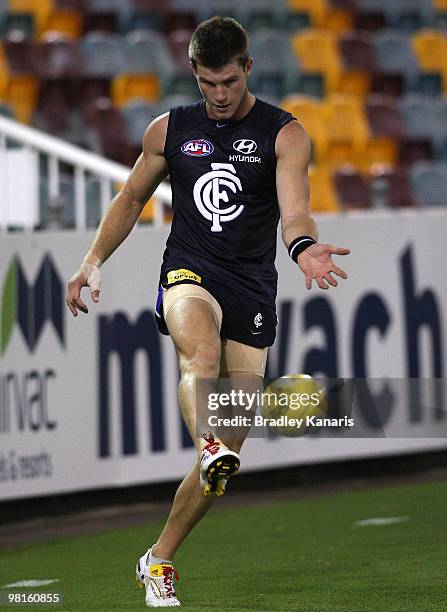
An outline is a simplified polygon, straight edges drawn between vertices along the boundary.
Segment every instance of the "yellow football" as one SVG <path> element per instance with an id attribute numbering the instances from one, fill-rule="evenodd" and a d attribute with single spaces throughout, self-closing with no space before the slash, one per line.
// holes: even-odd
<path id="1" fill-rule="evenodd" d="M 264 424 L 277 433 L 283 436 L 292 437 L 302 436 L 306 433 L 312 417 L 323 417 L 327 411 L 326 393 L 317 380 L 307 374 L 292 374 L 280 377 L 269 384 L 264 390 L 262 398 L 261 414 L 264 419 Z"/>

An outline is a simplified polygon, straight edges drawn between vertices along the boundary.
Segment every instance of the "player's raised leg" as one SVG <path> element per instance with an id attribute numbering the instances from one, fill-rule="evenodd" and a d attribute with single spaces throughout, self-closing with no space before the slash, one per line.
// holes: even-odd
<path id="1" fill-rule="evenodd" d="M 166 322 L 178 355 L 181 376 L 178 391 L 179 403 L 183 417 L 196 446 L 200 458 L 203 450 L 206 454 L 210 442 L 198 437 L 196 394 L 197 380 L 202 379 L 212 380 L 218 378 L 220 359 L 220 332 L 221 315 L 220 308 L 210 294 L 203 289 L 191 284 L 171 288 L 164 300 Z M 172 509 L 165 526 L 156 544 L 141 557 L 137 565 L 137 584 L 146 590 L 146 604 L 151 607 L 164 607 L 180 605 L 176 597 L 173 581 L 175 574 L 172 563 L 173 556 L 182 542 L 211 506 L 213 498 L 204 496 L 199 484 L 200 461 L 194 467 L 181 483 L 176 493 Z M 219 443 L 218 455 L 238 456 Z"/>

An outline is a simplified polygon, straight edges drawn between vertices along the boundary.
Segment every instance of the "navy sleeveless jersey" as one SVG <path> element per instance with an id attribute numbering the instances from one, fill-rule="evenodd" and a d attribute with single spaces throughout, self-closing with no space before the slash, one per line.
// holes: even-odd
<path id="1" fill-rule="evenodd" d="M 279 130 L 293 118 L 291 114 L 256 98 L 254 106 L 243 119 L 235 121 L 218 121 L 207 116 L 204 102 L 173 109 L 170 113 L 164 154 L 168 164 L 172 189 L 173 222 L 163 257 L 161 280 L 165 286 L 168 271 L 185 269 L 205 279 L 210 277 L 260 302 L 274 306 L 277 289 L 277 274 L 275 266 L 277 227 L 280 218 L 276 190 L 276 166 L 275 141 Z"/>

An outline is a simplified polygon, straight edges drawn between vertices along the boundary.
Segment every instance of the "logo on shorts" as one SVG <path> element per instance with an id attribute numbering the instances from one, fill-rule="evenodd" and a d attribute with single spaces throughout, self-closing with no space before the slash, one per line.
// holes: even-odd
<path id="1" fill-rule="evenodd" d="M 239 139 L 233 143 L 233 148 L 240 153 L 247 155 L 251 154 L 255 152 L 257 148 L 257 144 L 255 141 L 247 139 Z"/>
<path id="2" fill-rule="evenodd" d="M 254 318 L 254 324 L 256 328 L 258 328 L 263 325 L 262 319 L 262 315 L 261 313 L 257 313 Z"/>
<path id="3" fill-rule="evenodd" d="M 191 140 L 183 144 L 180 150 L 185 154 L 189 156 L 199 157 L 211 155 L 214 150 L 214 146 L 210 141 L 202 139 L 198 139 L 194 140 Z"/>
<path id="4" fill-rule="evenodd" d="M 192 280 L 198 283 L 201 283 L 201 276 L 200 276 L 189 270 L 185 269 L 179 269 L 168 272 L 167 277 L 168 284 L 172 284 L 180 281 L 187 280 Z"/>
<path id="5" fill-rule="evenodd" d="M 212 171 L 208 172 L 200 177 L 196 182 L 193 189 L 193 195 L 196 206 L 204 218 L 212 222 L 211 229 L 212 232 L 221 232 L 222 228 L 221 223 L 231 221 L 240 215 L 244 209 L 244 205 L 232 204 L 225 208 L 220 208 L 220 202 L 228 203 L 230 199 L 229 195 L 242 191 L 242 185 L 240 179 L 237 177 L 235 168 L 232 164 L 222 163 L 211 163 Z"/>

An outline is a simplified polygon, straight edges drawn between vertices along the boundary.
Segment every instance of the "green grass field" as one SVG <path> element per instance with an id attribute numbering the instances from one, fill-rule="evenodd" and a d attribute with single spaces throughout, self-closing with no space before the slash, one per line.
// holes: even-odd
<path id="1" fill-rule="evenodd" d="M 177 593 L 184 610 L 219 611 L 255 610 L 282 611 L 293 610 L 319 612 L 374 610 L 416 612 L 447 609 L 447 482 L 429 482 L 424 484 L 396 486 L 349 493 L 340 493 L 307 500 L 212 512 L 191 535 L 177 555 L 175 563 L 182 579 L 177 584 Z M 64 603 L 57 610 L 145 610 L 144 592 L 134 588 L 134 562 L 158 534 L 161 524 L 157 522 L 146 526 L 90 536 L 74 537 L 0 552 L 0 586 L 26 579 L 59 578 L 59 584 L 31 590 L 45 592 L 58 591 L 63 593 Z M 409 521 L 381 526 L 354 526 L 355 521 L 369 518 L 407 515 Z M 39 604 L 32 609 L 51 609 Z"/>

